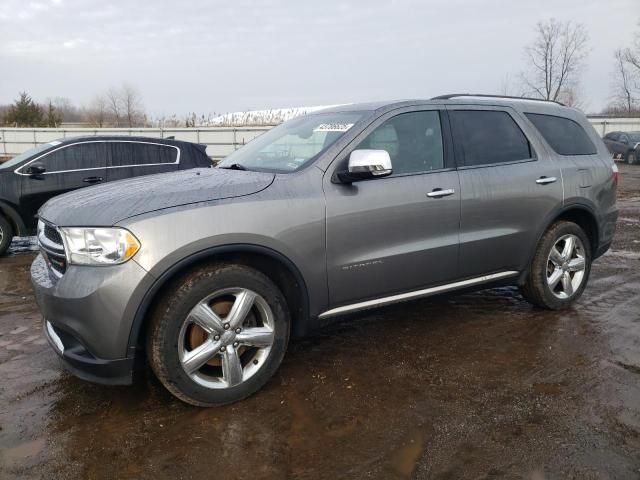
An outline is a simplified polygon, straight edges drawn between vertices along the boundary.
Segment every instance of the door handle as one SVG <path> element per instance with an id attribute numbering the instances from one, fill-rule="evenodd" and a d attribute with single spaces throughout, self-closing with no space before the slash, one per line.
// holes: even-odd
<path id="1" fill-rule="evenodd" d="M 98 183 L 103 181 L 103 177 L 99 177 L 95 176 L 93 177 L 87 177 L 83 179 L 83 182 L 88 183 Z"/>
<path id="2" fill-rule="evenodd" d="M 427 193 L 427 197 L 432 198 L 436 198 L 443 197 L 451 195 L 455 193 L 455 189 L 446 189 L 436 188 L 431 191 L 431 192 Z"/>
<path id="3" fill-rule="evenodd" d="M 538 184 L 542 184 L 543 185 L 553 183 L 557 181 L 557 178 L 555 177 L 550 177 L 542 176 L 536 180 L 537 185 Z"/>

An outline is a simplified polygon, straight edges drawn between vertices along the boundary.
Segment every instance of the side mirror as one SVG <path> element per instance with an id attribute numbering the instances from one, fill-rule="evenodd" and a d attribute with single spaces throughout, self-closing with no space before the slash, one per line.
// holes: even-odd
<path id="1" fill-rule="evenodd" d="M 40 163 L 33 163 L 35 164 L 31 164 L 26 170 L 26 174 L 27 172 L 29 175 L 36 176 L 41 175 L 46 172 L 46 168 Z"/>
<path id="2" fill-rule="evenodd" d="M 351 152 L 348 162 L 348 172 L 338 172 L 338 179 L 344 183 L 351 183 L 355 181 L 367 180 L 387 176 L 392 173 L 392 163 L 388 152 L 384 150 L 360 149 Z"/>

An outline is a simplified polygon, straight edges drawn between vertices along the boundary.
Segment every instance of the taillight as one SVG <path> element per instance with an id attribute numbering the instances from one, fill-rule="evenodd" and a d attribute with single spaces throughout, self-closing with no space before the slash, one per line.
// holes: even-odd
<path id="1" fill-rule="evenodd" d="M 614 162 L 612 165 L 612 174 L 614 182 L 614 185 L 616 186 L 618 185 L 619 177 L 619 170 L 616 164 Z"/>

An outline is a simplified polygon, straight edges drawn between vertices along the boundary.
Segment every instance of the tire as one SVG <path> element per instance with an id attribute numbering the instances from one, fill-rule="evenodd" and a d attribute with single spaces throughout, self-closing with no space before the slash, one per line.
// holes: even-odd
<path id="1" fill-rule="evenodd" d="M 152 312 L 147 337 L 147 355 L 152 369 L 159 380 L 174 396 L 189 404 L 206 407 L 227 404 L 246 398 L 264 386 L 277 370 L 282 362 L 289 341 L 290 315 L 284 296 L 273 282 L 261 272 L 246 266 L 233 264 L 210 264 L 192 270 L 179 278 L 163 293 L 161 299 Z M 198 366 L 203 360 L 207 363 Z"/>
<path id="2" fill-rule="evenodd" d="M 567 221 L 560 221 L 555 223 L 547 230 L 538 243 L 537 248 L 524 284 L 519 288 L 524 298 L 534 306 L 554 310 L 567 308 L 580 298 L 588 281 L 592 259 L 591 244 L 586 234 L 577 224 Z M 569 238 L 573 239 L 574 248 L 569 254 L 569 258 L 564 254 Z M 582 258 L 582 270 L 579 270 Z"/>
<path id="3" fill-rule="evenodd" d="M 13 229 L 10 223 L 2 216 L 0 216 L 0 255 L 4 255 L 8 249 L 12 241 L 14 233 Z"/>
<path id="4" fill-rule="evenodd" d="M 634 165 L 639 163 L 639 159 L 638 157 L 639 155 L 637 151 L 628 151 L 625 158 L 626 163 L 630 165 Z"/>

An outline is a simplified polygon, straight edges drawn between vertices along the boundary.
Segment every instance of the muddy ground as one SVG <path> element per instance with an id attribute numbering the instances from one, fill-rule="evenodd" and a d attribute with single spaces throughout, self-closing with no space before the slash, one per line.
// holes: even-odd
<path id="1" fill-rule="evenodd" d="M 34 256 L 28 240 L 22 240 L 11 256 L 0 259 L 0 479 L 25 478 L 323 478 L 440 478 L 529 478 L 622 479 L 640 478 L 640 167 L 621 165 L 620 220 L 613 249 L 595 263 L 588 289 L 574 309 L 562 313 L 534 310 L 511 288 L 419 301 L 350 317 L 308 339 L 294 342 L 279 372 L 266 388 L 246 401 L 223 408 L 197 409 L 174 400 L 149 374 L 132 387 L 104 387 L 85 383 L 63 372 L 53 351 L 46 345 L 28 279 L 28 268 Z"/>

